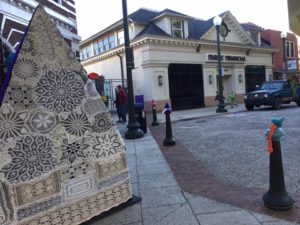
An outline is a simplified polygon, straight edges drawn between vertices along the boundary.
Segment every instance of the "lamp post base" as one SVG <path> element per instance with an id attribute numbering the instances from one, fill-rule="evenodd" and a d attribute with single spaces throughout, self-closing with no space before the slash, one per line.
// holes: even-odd
<path id="1" fill-rule="evenodd" d="M 143 137 L 144 136 L 144 132 L 137 128 L 135 129 L 128 129 L 125 133 L 125 138 L 128 139 L 138 139 Z"/>
<path id="2" fill-rule="evenodd" d="M 293 208 L 294 201 L 293 200 L 286 192 L 273 195 L 272 194 L 272 193 L 267 192 L 263 197 L 264 204 L 266 207 L 275 211 L 287 211 Z"/>
<path id="3" fill-rule="evenodd" d="M 166 137 L 163 143 L 164 143 L 164 146 L 172 146 L 176 144 L 175 139 L 172 137 Z"/>

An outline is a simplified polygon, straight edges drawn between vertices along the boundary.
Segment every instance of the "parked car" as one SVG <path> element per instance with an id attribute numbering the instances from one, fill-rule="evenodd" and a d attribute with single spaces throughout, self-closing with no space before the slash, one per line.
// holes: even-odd
<path id="1" fill-rule="evenodd" d="M 296 102 L 299 107 L 300 105 L 300 86 L 295 84 L 291 81 L 285 80 L 273 80 L 275 81 L 270 81 L 262 83 L 255 91 L 251 92 L 245 94 L 244 99 L 245 106 L 247 110 L 253 110 L 255 106 L 258 107 L 265 105 L 271 106 L 276 110 L 280 109 L 283 103 L 287 103 Z"/>

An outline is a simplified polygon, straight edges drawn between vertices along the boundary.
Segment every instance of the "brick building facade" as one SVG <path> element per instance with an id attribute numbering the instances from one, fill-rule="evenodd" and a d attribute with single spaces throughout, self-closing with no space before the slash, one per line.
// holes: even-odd
<path id="1" fill-rule="evenodd" d="M 9 53 L 14 53 L 17 49 L 26 30 L 29 22 L 35 9 L 39 4 L 43 5 L 46 11 L 51 17 L 52 21 L 56 24 L 62 35 L 71 48 L 74 53 L 79 57 L 79 43 L 81 39 L 77 32 L 75 0 L 0 0 L 0 45 L 1 49 L 0 54 L 0 74 L 1 79 L 4 79 L 5 71 L 5 62 Z"/>
<path id="2" fill-rule="evenodd" d="M 279 50 L 273 54 L 272 58 L 274 67 L 273 70 L 274 79 L 278 79 L 282 78 L 282 75 L 284 71 L 284 64 L 283 41 L 281 37 L 281 31 L 267 29 L 261 32 L 261 37 L 266 41 L 273 47 Z M 287 33 L 286 42 L 286 54 L 287 74 L 292 75 L 297 75 L 299 70 L 298 71 L 299 66 L 298 45 L 297 38 L 295 34 L 291 33 Z"/>

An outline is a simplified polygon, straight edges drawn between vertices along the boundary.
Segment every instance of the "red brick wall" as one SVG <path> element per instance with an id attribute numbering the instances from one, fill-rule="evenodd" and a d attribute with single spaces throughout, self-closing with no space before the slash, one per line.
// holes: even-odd
<path id="1" fill-rule="evenodd" d="M 277 51 L 279 52 L 274 53 L 273 58 L 273 65 L 275 66 L 274 69 L 277 70 L 282 70 L 283 60 L 283 51 L 281 35 L 281 31 L 279 31 L 267 29 L 261 33 L 261 37 L 265 39 L 271 43 L 271 46 L 279 50 Z M 296 36 L 292 33 L 288 33 L 288 35 L 286 39 L 286 41 L 293 41 L 295 45 L 294 47 L 295 53 L 295 58 L 287 58 L 287 60 L 297 59 L 297 63 L 298 61 L 298 53 L 297 49 L 298 47 L 297 40 Z"/>

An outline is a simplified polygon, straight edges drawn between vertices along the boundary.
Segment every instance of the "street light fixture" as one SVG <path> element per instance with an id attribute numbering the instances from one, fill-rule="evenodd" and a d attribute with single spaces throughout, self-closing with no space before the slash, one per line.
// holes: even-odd
<path id="1" fill-rule="evenodd" d="M 144 133 L 139 129 L 139 125 L 135 116 L 134 111 L 134 104 L 133 87 L 132 74 L 132 70 L 134 67 L 133 49 L 130 45 L 128 26 L 127 5 L 127 4 L 126 0 L 122 0 L 123 15 L 124 35 L 125 46 L 126 66 L 127 75 L 128 97 L 128 106 L 129 120 L 127 126 L 128 129 L 125 134 L 125 138 L 128 139 L 137 139 L 143 137 Z"/>
<path id="2" fill-rule="evenodd" d="M 222 81 L 223 77 L 222 76 L 221 57 L 220 38 L 220 27 L 222 23 L 222 18 L 218 16 L 216 16 L 213 21 L 214 24 L 216 28 L 217 38 L 217 44 L 218 62 L 218 90 L 217 99 L 219 102 L 218 107 L 216 110 L 217 113 L 220 113 L 227 112 L 227 110 L 225 108 L 223 92 L 223 86 Z"/>
<path id="3" fill-rule="evenodd" d="M 287 33 L 288 32 L 284 31 L 282 32 L 281 33 L 282 42 L 283 52 L 283 79 L 287 79 L 287 67 L 286 52 L 286 43 Z"/>

